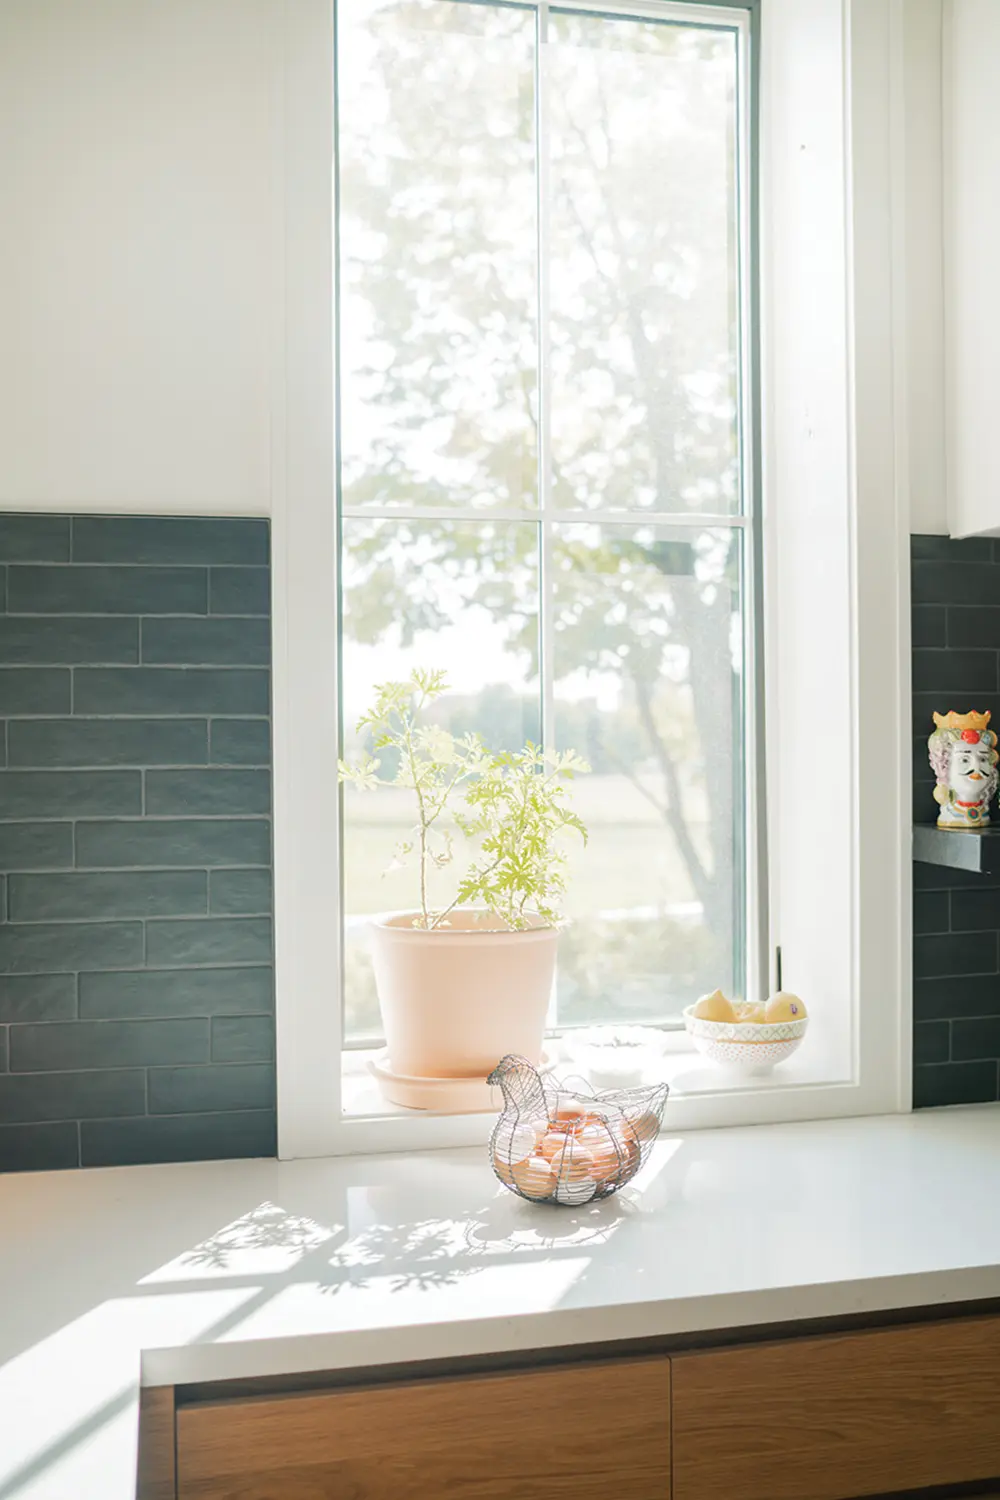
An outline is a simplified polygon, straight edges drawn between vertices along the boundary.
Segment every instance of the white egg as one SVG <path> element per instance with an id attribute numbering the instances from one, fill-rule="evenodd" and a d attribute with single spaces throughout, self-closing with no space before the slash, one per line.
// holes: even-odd
<path id="1" fill-rule="evenodd" d="M 594 1196 L 597 1190 L 597 1183 L 594 1178 L 587 1176 L 574 1176 L 569 1178 L 557 1180 L 555 1187 L 555 1195 L 558 1203 L 567 1205 L 578 1206 L 590 1201 Z"/>
<path id="2" fill-rule="evenodd" d="M 535 1155 L 537 1149 L 538 1139 L 537 1133 L 532 1126 L 522 1123 L 506 1126 L 498 1131 L 494 1144 L 494 1154 L 497 1159 L 511 1166 Z"/>

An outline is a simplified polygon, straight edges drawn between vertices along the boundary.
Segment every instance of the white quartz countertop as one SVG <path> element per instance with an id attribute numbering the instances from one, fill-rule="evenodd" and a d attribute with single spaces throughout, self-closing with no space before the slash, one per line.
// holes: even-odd
<path id="1" fill-rule="evenodd" d="M 571 1209 L 525 1204 L 496 1183 L 481 1150 L 304 1162 L 242 1161 L 0 1177 L 0 1500 L 134 1500 L 138 1386 L 258 1376 L 622 1339 L 1000 1297 L 1000 1107 L 662 1136 L 646 1169 L 625 1191 L 597 1206 Z"/>

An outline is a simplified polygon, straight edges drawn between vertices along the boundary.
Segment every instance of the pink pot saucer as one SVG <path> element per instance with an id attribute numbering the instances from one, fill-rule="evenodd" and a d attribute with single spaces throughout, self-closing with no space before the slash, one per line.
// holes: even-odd
<path id="1" fill-rule="evenodd" d="M 449 1078 L 417 1077 L 395 1073 L 391 1068 L 387 1049 L 368 1062 L 368 1068 L 377 1081 L 382 1094 L 388 1102 L 407 1108 L 443 1114 L 454 1113 L 497 1113 L 502 1106 L 500 1091 L 489 1086 L 485 1077 L 453 1077 Z M 539 1066 L 544 1069 L 549 1063 L 548 1055 L 544 1051 Z"/>

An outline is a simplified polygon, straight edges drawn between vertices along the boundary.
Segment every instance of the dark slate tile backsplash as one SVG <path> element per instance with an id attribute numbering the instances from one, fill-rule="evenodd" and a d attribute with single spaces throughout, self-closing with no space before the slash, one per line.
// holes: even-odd
<path id="1" fill-rule="evenodd" d="M 994 1101 L 1000 1095 L 1000 876 L 979 876 L 915 862 L 914 867 L 914 1103 L 916 1107 Z M 914 818 L 920 822 L 935 822 L 937 813 L 925 741 L 933 728 L 932 711 L 991 710 L 994 726 L 1000 733 L 1000 542 L 984 539 L 953 540 L 934 536 L 911 537 L 912 579 Z M 996 804 L 991 817 L 1000 819 Z"/>
<path id="2" fill-rule="evenodd" d="M 267 522 L 246 519 L 29 516 L 0 514 L 0 1171 L 275 1154 L 276 1147 L 271 896 L 269 541 Z"/>

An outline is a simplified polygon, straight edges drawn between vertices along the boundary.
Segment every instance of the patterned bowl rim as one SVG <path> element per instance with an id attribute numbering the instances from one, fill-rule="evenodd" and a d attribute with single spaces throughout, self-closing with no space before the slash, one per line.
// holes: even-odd
<path id="1" fill-rule="evenodd" d="M 736 1054 L 742 1053 L 747 1056 L 756 1051 L 773 1054 L 793 1051 L 802 1043 L 803 1037 L 774 1038 L 767 1042 L 741 1042 L 718 1037 L 693 1036 L 696 1045 L 708 1049 L 708 1056 L 714 1051 Z"/>
<path id="2" fill-rule="evenodd" d="M 801 1040 L 807 1029 L 809 1016 L 794 1021 L 767 1023 L 740 1023 L 718 1022 L 696 1017 L 692 1014 L 693 1008 L 692 1004 L 684 1009 L 683 1014 L 686 1028 L 690 1034 L 708 1040 L 743 1046 L 754 1045 L 772 1045 Z"/>

